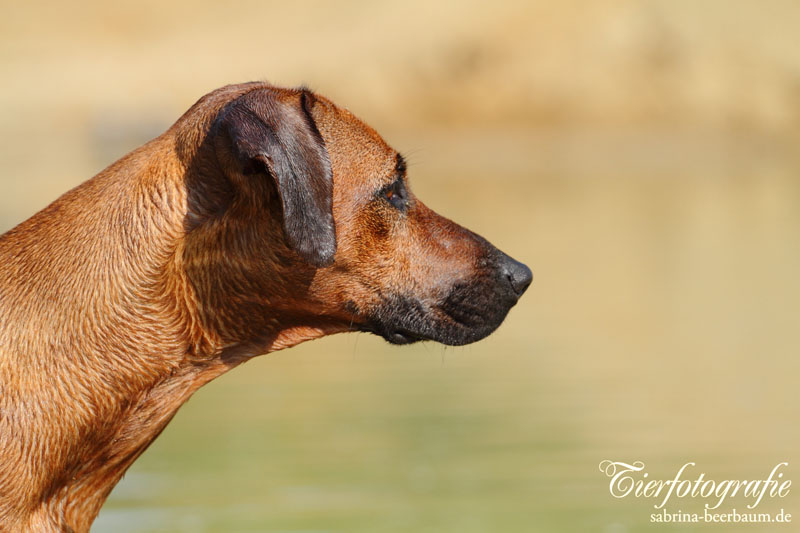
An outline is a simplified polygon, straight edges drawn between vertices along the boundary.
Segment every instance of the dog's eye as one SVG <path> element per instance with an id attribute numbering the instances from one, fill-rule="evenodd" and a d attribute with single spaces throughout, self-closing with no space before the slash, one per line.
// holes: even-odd
<path id="1" fill-rule="evenodd" d="M 407 208 L 408 204 L 407 192 L 403 181 L 399 179 L 381 190 L 379 196 L 397 209 L 404 210 Z"/>

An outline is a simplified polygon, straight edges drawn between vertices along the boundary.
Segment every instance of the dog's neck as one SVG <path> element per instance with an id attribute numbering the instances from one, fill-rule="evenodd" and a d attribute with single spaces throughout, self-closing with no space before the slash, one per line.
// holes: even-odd
<path id="1" fill-rule="evenodd" d="M 176 169 L 146 167 L 148 152 L 162 148 L 151 143 L 67 194 L 1 238 L 0 247 L 0 276 L 7 282 L 2 295 L 6 320 L 0 326 L 0 362 L 4 389 L 0 395 L 0 486 L 0 522 L 18 530 L 87 529 L 103 500 L 127 467 L 150 443 L 194 389 L 223 370 L 208 364 L 189 365 L 190 345 L 200 343 L 190 335 L 188 307 L 176 304 L 181 282 L 165 275 L 164 269 L 176 269 L 175 248 L 180 236 L 182 193 L 164 177 Z M 3 481 L 17 477 L 31 480 L 26 486 Z"/>
<path id="2" fill-rule="evenodd" d="M 257 342 L 241 343 L 214 333 L 207 325 L 185 264 L 187 192 L 181 179 L 186 168 L 149 166 L 154 159 L 161 165 L 178 158 L 154 158 L 152 154 L 171 150 L 172 140 L 166 136 L 144 146 L 5 235 L 0 243 L 0 275 L 15 287 L 0 295 L 10 314 L 0 328 L 0 383 L 7 384 L 0 394 L 0 484 L 16 492 L 0 493 L 0 522 L 15 529 L 87 531 L 105 499 L 125 471 L 163 429 L 178 409 L 198 388 L 253 355 L 286 347 L 326 334 L 325 328 L 284 327 L 267 317 Z M 31 253 L 47 242 L 47 263 L 36 262 L 43 254 Z M 38 299 L 5 300 L 27 292 L 38 295 Z M 31 482 L 25 486 L 3 482 L 23 476 Z M 112 205 L 99 199 L 116 199 Z M 62 228 L 60 220 L 72 221 Z"/>
<path id="3" fill-rule="evenodd" d="M 226 234 L 236 219 L 222 217 L 218 222 L 204 225 L 219 214 L 204 210 L 206 196 L 226 193 L 223 181 L 204 189 L 209 184 L 191 181 L 206 170 L 202 148 L 216 109 L 231 97 L 230 90 L 246 92 L 250 86 L 222 90 L 201 99 L 168 132 L 117 162 L 0 238 L 0 301 L 5 316 L 0 328 L 0 523 L 11 530 L 87 531 L 108 494 L 132 463 L 160 433 L 181 405 L 200 387 L 248 358 L 343 330 L 342 323 L 318 321 L 310 328 L 302 313 L 282 318 L 280 305 L 262 301 L 256 313 L 245 286 L 238 288 L 226 313 L 216 313 L 218 296 L 232 292 L 220 276 L 232 269 L 223 256 L 238 244 Z M 258 294 L 267 294 L 288 279 L 298 288 L 310 280 L 309 272 L 278 265 L 269 286 L 258 286 Z M 264 247 L 258 236 L 250 235 L 249 247 Z"/>

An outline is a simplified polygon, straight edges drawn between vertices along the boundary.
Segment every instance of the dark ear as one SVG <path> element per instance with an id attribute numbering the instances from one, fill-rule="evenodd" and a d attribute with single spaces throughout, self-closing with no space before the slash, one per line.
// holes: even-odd
<path id="1" fill-rule="evenodd" d="M 336 239 L 332 208 L 332 173 L 329 158 L 322 139 L 310 113 L 314 102 L 312 94 L 308 90 L 292 91 L 264 89 L 252 91 L 231 102 L 222 110 L 214 126 L 217 132 L 228 139 L 230 148 L 243 173 L 266 172 L 273 178 L 282 204 L 283 228 L 287 243 L 306 261 L 317 267 L 331 265 L 336 251 Z"/>

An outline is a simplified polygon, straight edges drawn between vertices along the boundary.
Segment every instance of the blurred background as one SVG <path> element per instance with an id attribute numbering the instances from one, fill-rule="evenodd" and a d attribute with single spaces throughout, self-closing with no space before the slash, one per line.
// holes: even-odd
<path id="1" fill-rule="evenodd" d="M 409 158 L 412 189 L 431 207 L 485 236 L 534 270 L 534 285 L 495 335 L 463 349 L 425 343 L 398 349 L 364 333 L 336 336 L 258 358 L 200 390 L 114 490 L 93 532 L 567 532 L 701 531 L 712 526 L 649 524 L 653 500 L 612 498 L 598 465 L 604 459 L 645 462 L 652 478 L 670 478 L 687 461 L 711 480 L 763 478 L 780 461 L 789 461 L 786 477 L 797 481 L 800 426 L 798 395 L 800 300 L 800 4 L 792 0 L 429 2 L 240 2 L 170 1 L 51 3 L 0 1 L 0 231 L 7 230 L 127 152 L 160 133 L 204 93 L 228 83 L 265 79 L 281 85 L 306 84 L 362 117 Z M 798 488 L 786 498 L 764 501 L 759 510 L 800 513 Z M 702 511 L 704 501 L 684 499 L 668 506 L 669 511 Z M 793 526 L 758 524 L 725 529 L 756 531 L 791 530 Z"/>

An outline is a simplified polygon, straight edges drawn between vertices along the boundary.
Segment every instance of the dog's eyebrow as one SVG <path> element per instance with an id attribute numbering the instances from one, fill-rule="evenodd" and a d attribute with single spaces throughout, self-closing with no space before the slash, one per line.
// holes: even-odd
<path id="1" fill-rule="evenodd" d="M 396 163 L 395 172 L 398 178 L 401 178 L 406 174 L 407 166 L 405 158 L 399 153 L 397 153 L 396 158 Z"/>

